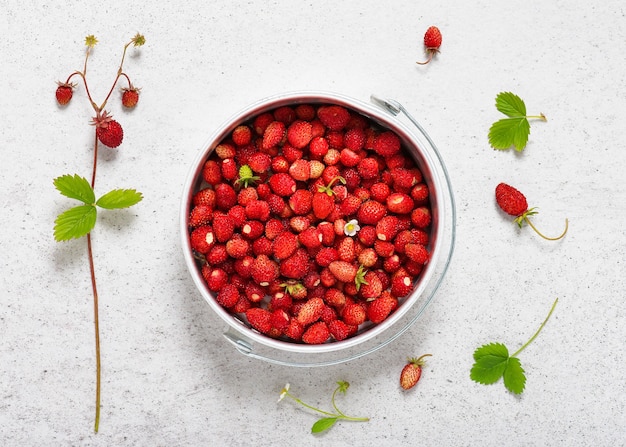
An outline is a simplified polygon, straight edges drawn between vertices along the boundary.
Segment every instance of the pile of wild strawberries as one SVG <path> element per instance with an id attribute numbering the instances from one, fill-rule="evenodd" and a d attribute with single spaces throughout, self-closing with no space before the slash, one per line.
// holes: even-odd
<path id="1" fill-rule="evenodd" d="M 276 107 L 240 125 L 213 149 L 202 169 L 202 183 L 194 194 L 188 220 L 191 246 L 207 285 L 221 306 L 245 320 L 254 329 L 270 337 L 309 344 L 343 340 L 357 333 L 361 328 L 384 321 L 412 291 L 416 280 L 430 256 L 428 248 L 431 213 L 428 187 L 413 159 L 402 147 L 400 137 L 360 114 L 337 104 L 307 104 Z"/>

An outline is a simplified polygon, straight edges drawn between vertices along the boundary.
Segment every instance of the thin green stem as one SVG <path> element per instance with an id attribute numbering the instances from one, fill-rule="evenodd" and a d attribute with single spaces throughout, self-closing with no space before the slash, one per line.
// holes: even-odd
<path id="1" fill-rule="evenodd" d="M 287 392 L 285 396 L 289 397 L 301 405 L 307 408 L 319 413 L 328 416 L 335 417 L 339 416 L 337 414 L 325 411 L 308 404 L 296 397 Z"/>
<path id="2" fill-rule="evenodd" d="M 548 237 L 541 233 L 534 225 L 527 216 L 524 216 L 524 219 L 529 225 L 538 235 L 544 239 L 552 241 L 557 240 L 558 240 L 564 237 L 568 230 L 568 220 L 566 217 L 565 222 L 565 226 L 564 230 L 559 236 L 555 237 Z"/>
<path id="3" fill-rule="evenodd" d="M 520 353 L 529 345 L 530 345 L 539 334 L 545 325 L 552 314 L 558 301 L 558 298 L 556 298 L 547 316 L 534 335 L 521 347 L 513 354 L 509 357 L 515 357 Z"/>
<path id="4" fill-rule="evenodd" d="M 286 392 L 285 396 L 289 397 L 301 405 L 309 409 L 326 416 L 345 420 L 363 422 L 369 421 L 369 417 L 352 417 L 346 415 L 338 409 L 335 403 L 335 397 L 340 388 L 338 386 L 333 393 L 332 398 L 332 403 L 337 413 L 328 412 L 308 404 L 296 397 L 292 395 L 288 392 Z"/>

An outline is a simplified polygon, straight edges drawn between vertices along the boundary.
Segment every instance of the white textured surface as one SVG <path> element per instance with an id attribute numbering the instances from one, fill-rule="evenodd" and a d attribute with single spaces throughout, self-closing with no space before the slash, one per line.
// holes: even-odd
<path id="1" fill-rule="evenodd" d="M 301 445 L 361 446 L 380 445 L 623 445 L 626 438 L 625 308 L 626 128 L 625 62 L 626 22 L 622 1 L 489 2 L 359 1 L 237 1 L 135 4 L 112 1 L 99 5 L 76 1 L 32 3 L 5 1 L 0 16 L 0 77 L 4 83 L 0 112 L 1 183 L 0 378 L 0 445 L 188 446 Z M 333 90 L 365 101 L 373 93 L 400 100 L 423 124 L 445 157 L 458 201 L 458 243 L 452 266 L 438 296 L 416 325 L 392 345 L 364 358 L 338 366 L 311 369 L 276 366 L 239 355 L 222 337 L 223 326 L 194 288 L 180 253 L 177 219 L 182 185 L 190 164 L 208 135 L 231 115 L 252 102 L 274 93 L 304 89 Z M 53 189 L 52 178 L 67 173 L 91 173 L 90 109 L 80 88 L 69 108 L 59 109 L 54 100 L 55 82 L 82 65 L 83 37 L 93 33 L 101 40 L 90 63 L 91 88 L 100 99 L 114 76 L 123 42 L 139 30 L 148 41 L 139 53 L 131 52 L 125 68 L 142 90 L 140 106 L 130 114 L 111 106 L 126 130 L 124 143 L 114 156 L 103 156 L 99 165 L 99 188 L 134 187 L 143 192 L 146 200 L 128 212 L 102 214 L 93 238 L 101 304 L 103 379 L 101 433 L 93 435 L 94 359 L 91 294 L 84 240 L 59 244 L 52 239 L 53 218 L 69 203 Z M 473 350 L 482 343 L 499 340 L 514 350 L 534 332 L 557 295 L 561 302 L 539 338 L 520 356 L 529 381 L 522 397 L 508 395 L 501 383 L 486 388 L 469 380 Z M 490 124 L 500 117 L 492 104 L 497 92 L 510 89 L 524 99 L 530 112 L 544 112 L 550 121 L 533 124 L 530 142 L 523 154 L 492 151 L 485 138 Z M 342 379 L 352 384 L 341 404 L 347 412 L 371 416 L 369 424 L 341 423 L 319 439 L 308 433 L 315 416 L 289 402 L 275 403 L 280 389 L 289 380 L 295 394 L 326 407 L 335 381 Z M 535 222 L 548 233 L 559 232 L 565 216 L 570 218 L 570 232 L 561 243 L 543 242 L 527 228 L 520 231 L 495 209 L 492 190 L 500 180 L 518 186 L 541 211 Z M 406 356 L 433 352 L 418 388 L 401 392 L 396 380 Z M 420 67 L 423 32 L 434 23 L 443 33 L 442 53 L 428 66 Z"/>

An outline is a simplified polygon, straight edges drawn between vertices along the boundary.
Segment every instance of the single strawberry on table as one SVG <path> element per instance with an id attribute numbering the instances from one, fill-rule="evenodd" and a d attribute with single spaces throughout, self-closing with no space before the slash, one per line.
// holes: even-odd
<path id="1" fill-rule="evenodd" d="M 548 237 L 542 234 L 534 225 L 528 217 L 537 214 L 536 208 L 528 208 L 527 198 L 517 189 L 505 183 L 501 183 L 496 186 L 495 194 L 497 205 L 506 213 L 516 217 L 514 221 L 521 229 L 523 222 L 527 222 L 538 235 L 547 240 L 558 240 L 564 237 L 568 229 L 568 219 L 565 220 L 565 229 L 558 237 Z"/>
<path id="2" fill-rule="evenodd" d="M 407 390 L 413 388 L 417 384 L 421 377 L 423 364 L 425 364 L 424 357 L 431 356 L 431 354 L 425 354 L 417 358 L 409 358 L 407 364 L 403 368 L 400 375 L 400 384 L 403 389 Z"/>
<path id="3" fill-rule="evenodd" d="M 428 55 L 428 59 L 424 62 L 417 62 L 417 64 L 423 65 L 427 64 L 431 61 L 434 54 L 439 52 L 440 47 L 442 42 L 442 36 L 440 30 L 435 26 L 431 26 L 426 30 L 424 37 L 424 44 L 426 51 Z"/>

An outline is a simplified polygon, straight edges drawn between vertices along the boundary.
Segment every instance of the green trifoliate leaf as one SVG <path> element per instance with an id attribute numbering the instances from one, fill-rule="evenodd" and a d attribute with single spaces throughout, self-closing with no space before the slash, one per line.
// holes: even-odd
<path id="1" fill-rule="evenodd" d="M 526 146 L 530 132 L 530 125 L 528 121 L 525 117 L 517 118 L 505 118 L 493 123 L 489 131 L 489 144 L 495 149 L 504 150 L 514 146 L 516 151 L 522 151 Z"/>
<path id="2" fill-rule="evenodd" d="M 524 101 L 518 96 L 510 92 L 502 92 L 497 95 L 496 100 L 496 106 L 497 110 L 506 115 L 510 117 L 526 117 L 526 107 Z"/>
<path id="3" fill-rule="evenodd" d="M 470 378 L 475 381 L 482 384 L 491 384 L 497 382 L 503 375 L 507 367 L 509 356 L 509 352 L 505 345 L 498 343 L 491 343 L 491 344 L 480 346 L 474 353 L 475 362 L 470 372 Z"/>
<path id="4" fill-rule="evenodd" d="M 56 188 L 61 194 L 69 198 L 76 199 L 88 205 L 92 205 L 95 201 L 95 194 L 89 183 L 86 179 L 75 174 L 74 176 L 70 175 L 65 175 L 58 177 L 53 181 Z"/>
<path id="5" fill-rule="evenodd" d="M 118 209 L 130 207 L 141 201 L 143 197 L 141 193 L 133 189 L 116 189 L 107 193 L 99 198 L 96 203 L 97 206 L 107 209 Z"/>
<path id="6" fill-rule="evenodd" d="M 527 116 L 526 107 L 524 101 L 518 96 L 510 92 L 502 92 L 497 95 L 495 104 L 498 111 L 508 116 L 495 122 L 490 127 L 488 136 L 490 145 L 495 149 L 502 150 L 508 149 L 512 146 L 518 151 L 522 151 L 526 146 L 530 132 L 530 127 L 529 118 L 547 121 L 545 116 L 542 114 L 535 116 Z"/>
<path id="7" fill-rule="evenodd" d="M 96 222 L 97 212 L 96 208 L 92 205 L 80 205 L 69 209 L 59 215 L 55 221 L 54 232 L 55 241 L 66 241 L 75 238 L 79 238 L 89 233 L 94 227 Z"/>
<path id="8" fill-rule="evenodd" d="M 311 432 L 314 433 L 320 433 L 325 431 L 329 429 L 333 426 L 334 426 L 337 421 L 337 417 L 328 417 L 326 418 L 322 418 L 315 422 L 312 427 Z"/>
<path id="9" fill-rule="evenodd" d="M 503 374 L 504 384 L 508 390 L 515 394 L 521 394 L 524 390 L 526 379 L 523 368 L 521 367 L 521 363 L 519 359 L 515 357 L 509 358 L 507 366 Z"/>

